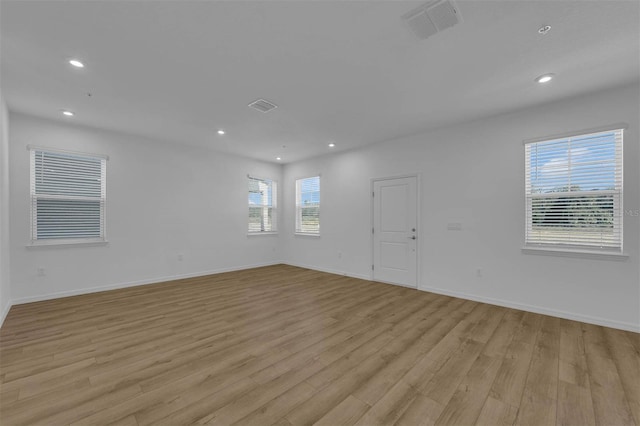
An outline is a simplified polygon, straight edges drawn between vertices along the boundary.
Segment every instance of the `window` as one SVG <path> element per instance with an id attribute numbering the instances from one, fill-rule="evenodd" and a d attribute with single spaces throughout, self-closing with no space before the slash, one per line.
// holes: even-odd
<path id="1" fill-rule="evenodd" d="M 623 129 L 614 130 L 530 143 L 525 143 L 526 197 L 526 234 L 525 241 L 527 246 L 553 247 L 573 249 L 606 250 L 621 252 L 623 239 L 622 206 L 623 186 L 622 171 Z"/>
<path id="2" fill-rule="evenodd" d="M 32 244 L 99 242 L 105 241 L 106 162 L 106 157 L 102 157 L 45 150 L 36 148 L 30 148 L 31 189 L 31 236 Z"/>
<path id="3" fill-rule="evenodd" d="M 320 176 L 296 180 L 296 225 L 295 232 L 303 234 L 320 234 Z"/>
<path id="4" fill-rule="evenodd" d="M 276 202 L 277 198 L 276 183 L 268 179 L 261 179 L 249 176 L 248 183 L 248 233 L 277 232 L 276 219 Z"/>

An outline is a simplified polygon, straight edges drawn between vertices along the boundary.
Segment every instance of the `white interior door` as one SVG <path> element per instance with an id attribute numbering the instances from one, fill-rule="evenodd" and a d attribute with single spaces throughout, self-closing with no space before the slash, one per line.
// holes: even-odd
<path id="1" fill-rule="evenodd" d="M 373 186 L 373 280 L 397 284 L 412 287 L 417 287 L 417 177 L 412 177 L 375 180 Z"/>

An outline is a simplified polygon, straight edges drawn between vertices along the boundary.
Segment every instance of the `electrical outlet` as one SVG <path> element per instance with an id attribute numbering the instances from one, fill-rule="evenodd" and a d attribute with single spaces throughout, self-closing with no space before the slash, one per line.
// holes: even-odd
<path id="1" fill-rule="evenodd" d="M 479 269 L 476 269 L 476 277 L 478 278 L 482 278 L 483 276 L 483 270 L 481 268 L 477 268 Z"/>
<path id="2" fill-rule="evenodd" d="M 338 259 L 342 259 L 342 252 L 338 252 Z"/>
<path id="3" fill-rule="evenodd" d="M 447 230 L 450 231 L 461 231 L 462 229 L 462 223 L 457 222 L 447 223 Z"/>
<path id="4" fill-rule="evenodd" d="M 39 277 L 45 276 L 45 269 L 41 267 L 37 268 L 37 276 L 41 276 Z"/>
<path id="5" fill-rule="evenodd" d="M 179 261 L 183 261 L 184 259 L 184 255 L 182 254 L 178 254 L 177 256 L 177 260 Z"/>

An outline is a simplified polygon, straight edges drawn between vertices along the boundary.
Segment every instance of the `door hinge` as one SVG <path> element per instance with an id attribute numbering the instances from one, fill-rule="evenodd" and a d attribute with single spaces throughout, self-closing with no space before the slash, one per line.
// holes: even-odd
<path id="1" fill-rule="evenodd" d="M 372 234 L 374 234 L 374 228 L 372 228 Z"/>
<path id="2" fill-rule="evenodd" d="M 375 197 L 375 192 L 372 192 L 372 197 Z"/>
<path id="3" fill-rule="evenodd" d="M 374 270 L 374 265 L 372 263 L 372 270 Z"/>

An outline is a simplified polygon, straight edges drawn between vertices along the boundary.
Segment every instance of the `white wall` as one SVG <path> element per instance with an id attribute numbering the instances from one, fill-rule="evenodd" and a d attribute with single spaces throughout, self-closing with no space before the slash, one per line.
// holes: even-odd
<path id="1" fill-rule="evenodd" d="M 281 182 L 282 166 L 214 152 L 209 150 L 145 139 L 128 135 L 62 124 L 10 112 L 10 147 L 11 281 L 13 302 L 17 303 L 86 292 L 100 288 L 117 287 L 164 280 L 176 277 L 204 274 L 281 262 L 280 236 L 247 236 L 247 173 Z M 100 246 L 68 246 L 28 248 L 30 231 L 28 144 L 53 148 L 108 155 L 106 224 L 108 244 Z M 38 276 L 38 268 L 44 268 L 44 276 Z M 178 254 L 185 256 L 183 261 L 178 261 Z"/>
<path id="2" fill-rule="evenodd" d="M 640 86 L 634 85 L 378 144 L 367 148 L 313 159 L 284 166 L 275 165 L 194 148 L 105 131 L 83 128 L 12 113 L 9 117 L 9 171 L 6 153 L 8 125 L 5 108 L 2 121 L 0 239 L 0 310 L 12 299 L 17 303 L 117 287 L 285 261 L 292 264 L 368 278 L 371 266 L 371 178 L 419 173 L 421 183 L 420 288 L 545 313 L 627 329 L 640 331 L 640 218 L 632 213 L 625 217 L 625 252 L 630 256 L 624 261 L 599 260 L 523 254 L 524 165 L 522 140 L 623 122 L 630 126 L 625 134 L 625 211 L 640 210 L 640 160 L 638 136 Z M 26 248 L 29 242 L 29 179 L 28 144 L 109 155 L 108 169 L 107 236 L 110 244 L 102 246 Z M 246 236 L 246 173 L 279 181 L 280 236 Z M 294 179 L 322 174 L 322 237 L 294 237 Z M 10 240 L 7 236 L 7 184 L 10 188 Z M 462 222 L 463 231 L 447 231 L 447 222 Z M 9 270 L 6 245 L 10 244 L 11 269 Z M 483 278 L 476 278 L 477 268 L 483 269 Z M 37 268 L 44 268 L 45 276 L 38 276 Z"/>
<path id="3" fill-rule="evenodd" d="M 0 93 L 0 325 L 2 324 L 11 304 L 10 272 L 9 251 L 9 160 L 8 111 L 2 95 Z"/>
<path id="4" fill-rule="evenodd" d="M 288 263 L 365 278 L 371 274 L 371 178 L 419 173 L 421 189 L 420 265 L 419 288 L 544 313 L 617 327 L 640 331 L 640 231 L 638 215 L 627 215 L 624 222 L 625 252 L 630 256 L 624 261 L 599 260 L 525 254 L 521 253 L 524 237 L 524 159 L 523 140 L 626 122 L 629 126 L 625 136 L 624 203 L 627 210 L 639 210 L 640 175 L 638 171 L 639 149 L 638 129 L 639 111 L 639 86 L 632 85 L 556 103 L 378 144 L 367 148 L 287 165 L 284 170 L 285 206 L 294 204 L 294 179 L 321 173 L 321 238 L 293 236 L 294 216 L 291 206 L 286 209 L 284 227 L 284 260 Z M 448 222 L 462 222 L 463 231 L 447 231 Z M 482 279 L 475 276 L 478 268 L 484 270 Z"/>

